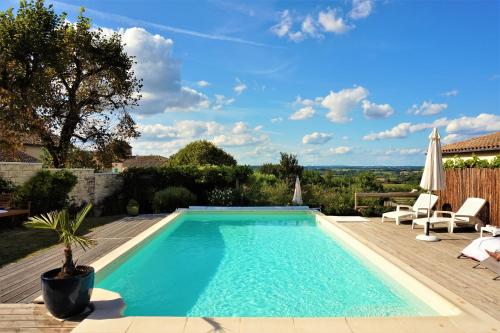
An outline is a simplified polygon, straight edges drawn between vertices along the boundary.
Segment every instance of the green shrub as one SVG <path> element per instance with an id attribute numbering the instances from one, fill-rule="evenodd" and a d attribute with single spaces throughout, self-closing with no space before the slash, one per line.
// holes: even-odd
<path id="1" fill-rule="evenodd" d="M 452 159 L 448 159 L 443 165 L 444 169 L 453 169 L 474 168 L 500 168 L 500 154 L 496 156 L 490 161 L 484 159 L 480 159 L 476 154 L 472 154 L 472 158 L 464 160 L 457 155 Z"/>
<path id="2" fill-rule="evenodd" d="M 168 187 L 163 190 L 159 191 L 154 194 L 153 203 L 153 208 L 156 213 L 163 212 L 169 212 L 173 211 L 178 208 L 185 208 L 196 203 L 196 196 L 191 192 L 187 189 L 183 187 Z"/>
<path id="3" fill-rule="evenodd" d="M 387 207 L 380 205 L 371 205 L 371 206 L 361 209 L 361 215 L 365 217 L 378 217 L 382 216 L 383 213 L 394 210 L 394 207 Z"/>
<path id="4" fill-rule="evenodd" d="M 208 202 L 210 205 L 217 206 L 231 206 L 234 204 L 235 200 L 235 192 L 233 189 L 229 188 L 216 188 L 214 189 L 208 193 Z"/>
<path id="5" fill-rule="evenodd" d="M 208 204 L 208 194 L 216 188 L 235 188 L 246 183 L 253 171 L 247 166 L 235 166 L 231 167 L 225 166 L 215 167 L 217 166 L 199 167 L 192 166 L 176 167 L 172 167 L 166 166 L 158 168 L 134 168 L 128 169 L 122 174 L 124 181 L 122 190 L 126 200 L 133 198 L 139 201 L 141 212 L 153 212 L 153 198 L 155 193 L 169 186 L 177 186 L 186 188 L 194 194 L 195 194 L 200 204 Z"/>
<path id="6" fill-rule="evenodd" d="M 65 208 L 67 208 L 69 200 L 68 195 L 77 183 L 77 177 L 67 170 L 61 170 L 53 172 L 45 170 L 40 171 L 19 188 L 16 194 L 17 201 L 24 203 L 31 202 L 31 213 L 35 215 Z"/>
<path id="7" fill-rule="evenodd" d="M 16 188 L 15 184 L 11 181 L 0 177 L 0 193 L 10 193 L 15 191 L 16 189 Z"/>

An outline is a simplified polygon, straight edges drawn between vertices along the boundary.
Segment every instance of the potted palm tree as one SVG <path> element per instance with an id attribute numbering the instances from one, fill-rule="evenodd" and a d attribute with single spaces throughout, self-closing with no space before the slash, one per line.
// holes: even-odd
<path id="1" fill-rule="evenodd" d="M 51 314 L 58 318 L 68 318 L 83 312 L 89 303 L 94 283 L 94 269 L 89 266 L 76 266 L 73 258 L 72 245 L 77 244 L 85 250 L 92 244 L 92 240 L 84 236 L 77 235 L 78 229 L 93 206 L 88 204 L 72 218 L 66 210 L 56 211 L 29 218 L 25 225 L 30 228 L 52 230 L 58 234 L 60 243 L 64 244 L 64 259 L 62 267 L 50 270 L 41 275 L 42 293 L 45 305 Z"/>

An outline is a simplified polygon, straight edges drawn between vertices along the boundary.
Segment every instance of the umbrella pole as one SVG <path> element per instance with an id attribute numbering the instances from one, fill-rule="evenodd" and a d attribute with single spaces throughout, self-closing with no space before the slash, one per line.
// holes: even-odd
<path id="1" fill-rule="evenodd" d="M 425 233 L 426 236 L 429 236 L 430 222 L 430 218 L 431 200 L 431 193 L 433 193 L 429 190 L 428 192 L 429 196 L 429 202 L 427 214 L 426 230 Z"/>

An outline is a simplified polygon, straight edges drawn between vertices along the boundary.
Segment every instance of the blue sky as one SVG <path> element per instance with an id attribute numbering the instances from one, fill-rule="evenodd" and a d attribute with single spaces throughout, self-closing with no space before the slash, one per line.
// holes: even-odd
<path id="1" fill-rule="evenodd" d="M 207 1 L 113 0 L 52 1 L 57 11 L 67 11 L 70 21 L 77 14 L 79 6 L 84 6 L 95 24 L 106 32 L 121 31 L 128 53 L 137 57 L 136 74 L 144 80 L 143 101 L 132 113 L 143 136 L 133 143 L 134 154 L 156 154 L 168 156 L 190 141 L 201 138 L 211 140 L 233 154 L 242 163 L 253 165 L 277 160 L 281 151 L 297 154 L 303 165 L 422 165 L 428 136 L 434 126 L 438 126 L 442 137 L 447 143 L 500 129 L 500 1 L 373 1 L 369 0 L 321 1 L 236 1 L 214 0 Z M 17 3 L 9 0 L 0 7 L 4 9 Z"/>

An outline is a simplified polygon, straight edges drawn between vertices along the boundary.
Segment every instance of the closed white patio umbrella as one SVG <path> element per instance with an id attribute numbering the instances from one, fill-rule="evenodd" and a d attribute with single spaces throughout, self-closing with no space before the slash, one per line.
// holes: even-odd
<path id="1" fill-rule="evenodd" d="M 292 201 L 293 204 L 298 205 L 302 205 L 303 202 L 302 199 L 301 189 L 299 177 L 298 176 L 296 177 L 294 193 Z"/>
<path id="2" fill-rule="evenodd" d="M 427 153 L 425 165 L 420 185 L 420 187 L 426 190 L 430 193 L 437 190 L 441 190 L 445 188 L 445 177 L 443 168 L 440 138 L 437 128 L 434 128 L 430 136 L 429 137 L 430 141 Z M 440 240 L 436 235 L 429 236 L 431 203 L 429 200 L 426 228 L 425 229 L 425 234 L 417 235 L 415 239 L 426 241 L 435 241 Z"/>

